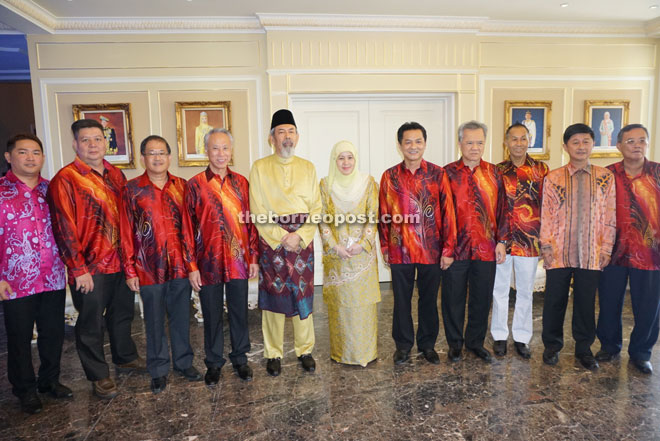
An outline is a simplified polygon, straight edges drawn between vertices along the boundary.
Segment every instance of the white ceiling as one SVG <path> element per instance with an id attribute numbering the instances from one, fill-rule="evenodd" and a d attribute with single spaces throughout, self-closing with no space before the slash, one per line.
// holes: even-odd
<path id="1" fill-rule="evenodd" d="M 382 15 L 486 17 L 497 20 L 591 21 L 613 21 L 617 22 L 636 21 L 644 22 L 660 16 L 660 8 L 650 10 L 648 6 L 660 4 L 660 0 L 454 0 L 416 0 L 412 1 L 390 0 L 334 0 L 330 1 L 314 0 L 165 0 L 31 0 L 57 17 L 164 17 L 253 16 L 257 13 L 353 14 Z M 568 7 L 562 8 L 561 3 L 568 3 Z"/>

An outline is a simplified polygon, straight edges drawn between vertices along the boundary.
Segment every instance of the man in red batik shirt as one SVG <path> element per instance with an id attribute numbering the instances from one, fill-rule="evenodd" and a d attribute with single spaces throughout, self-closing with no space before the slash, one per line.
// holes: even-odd
<path id="1" fill-rule="evenodd" d="M 170 335 L 174 371 L 190 381 L 201 381 L 201 375 L 193 365 L 193 351 L 189 341 L 190 305 L 191 290 L 183 256 L 182 216 L 184 211 L 184 195 L 186 180 L 169 174 L 171 148 L 165 139 L 155 134 L 143 139 L 140 147 L 145 173 L 127 183 L 122 194 L 121 221 L 121 243 L 126 281 L 131 290 L 140 293 L 144 306 L 144 315 L 147 346 L 147 369 L 151 375 L 151 390 L 155 395 L 166 389 L 170 358 L 165 329 L 166 315 Z"/>
<path id="2" fill-rule="evenodd" d="M 59 171 L 51 181 L 47 194 L 52 216 L 53 231 L 62 258 L 68 270 L 68 279 L 74 304 L 79 314 L 75 327 L 76 345 L 86 377 L 93 383 L 94 393 L 102 399 L 112 399 L 117 393 L 116 385 L 110 375 L 104 352 L 104 326 L 108 331 L 113 362 L 119 370 L 145 370 L 144 360 L 139 356 L 131 334 L 131 325 L 134 315 L 135 294 L 126 285 L 120 259 L 119 206 L 121 202 L 121 192 L 126 181 L 124 174 L 105 160 L 105 139 L 102 126 L 97 120 L 83 119 L 72 123 L 73 147 L 77 155 L 75 160 Z"/>
<path id="3" fill-rule="evenodd" d="M 595 355 L 598 361 L 611 361 L 618 357 L 622 347 L 622 309 L 628 280 L 630 287 L 630 295 L 634 318 L 634 324 L 628 348 L 630 362 L 642 373 L 651 374 L 653 369 L 650 360 L 652 348 L 658 340 L 660 309 L 660 164 L 646 159 L 645 155 L 649 142 L 648 130 L 640 124 L 631 124 L 621 129 L 617 137 L 617 149 L 623 154 L 623 160 L 607 167 L 614 174 L 616 189 L 616 236 L 610 264 L 604 268 L 599 284 L 599 301 L 600 309 L 596 333 L 601 343 L 601 350 Z"/>
<path id="4" fill-rule="evenodd" d="M 453 199 L 447 175 L 443 168 L 422 159 L 426 146 L 426 130 L 419 123 L 411 122 L 402 125 L 397 132 L 398 146 L 404 158 L 403 162 L 385 171 L 381 179 L 379 202 L 380 221 L 379 232 L 383 257 L 391 268 L 394 299 L 392 334 L 396 347 L 393 358 L 394 364 L 400 364 L 408 360 L 410 351 L 416 341 L 411 312 L 411 302 L 416 274 L 419 294 L 418 307 L 417 349 L 429 363 L 438 364 L 440 359 L 434 348 L 439 330 L 437 299 L 442 270 L 448 269 L 454 260 L 454 248 L 456 241 L 456 225 Z"/>
<path id="5" fill-rule="evenodd" d="M 496 265 L 505 262 L 507 244 L 510 238 L 508 217 L 506 213 L 507 201 L 501 173 L 495 165 L 482 160 L 487 132 L 486 124 L 470 120 L 458 128 L 458 140 L 462 158 L 445 166 L 450 181 L 456 209 L 457 229 L 457 240 L 454 264 L 443 274 L 442 289 L 442 312 L 446 337 L 449 347 L 448 357 L 452 362 L 460 359 L 463 345 L 477 356 L 489 364 L 492 360 L 491 354 L 483 345 L 488 326 L 488 317 L 491 306 L 496 269 Z M 469 288 L 468 321 L 464 336 L 463 329 L 468 288 Z"/>
<path id="6" fill-rule="evenodd" d="M 250 348 L 247 318 L 248 279 L 255 277 L 259 274 L 258 257 L 258 238 L 255 226 L 250 222 L 249 209 L 249 189 L 247 179 L 229 169 L 233 148 L 233 139 L 229 130 L 216 128 L 207 133 L 204 140 L 209 162 L 208 168 L 188 181 L 185 194 L 184 235 L 184 253 L 191 285 L 199 294 L 204 319 L 205 361 L 207 368 L 205 383 L 210 386 L 217 385 L 221 370 L 226 360 L 223 356 L 224 347 L 223 324 L 223 293 L 226 299 L 229 316 L 229 328 L 232 347 L 229 357 L 238 376 L 247 381 L 251 379 L 253 374 L 246 355 Z"/>
<path id="7" fill-rule="evenodd" d="M 540 212 L 541 208 L 543 179 L 548 173 L 547 164 L 535 160 L 528 155 L 529 141 L 529 132 L 525 125 L 517 123 L 509 127 L 504 135 L 510 159 L 497 164 L 501 172 L 507 197 L 507 211 L 510 227 L 511 240 L 504 263 L 497 265 L 493 294 L 493 304 L 490 330 L 494 341 L 493 348 L 495 355 L 502 356 L 507 353 L 509 297 L 512 274 L 513 272 L 516 290 L 516 299 L 511 330 L 516 351 L 523 359 L 529 359 L 531 355 L 529 345 L 533 332 L 532 306 L 534 281 L 539 259 Z"/>

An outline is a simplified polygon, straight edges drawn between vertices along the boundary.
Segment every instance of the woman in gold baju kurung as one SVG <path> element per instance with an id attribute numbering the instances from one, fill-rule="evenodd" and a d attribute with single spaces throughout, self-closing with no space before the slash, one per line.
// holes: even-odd
<path id="1" fill-rule="evenodd" d="M 342 141 L 335 145 L 331 154 L 329 175 L 321 180 L 320 187 L 323 209 L 323 220 L 327 221 L 332 217 L 332 222 L 319 224 L 324 253 L 323 258 L 324 275 L 323 298 L 328 310 L 331 358 L 337 362 L 364 366 L 377 358 L 377 304 L 380 300 L 376 243 L 378 207 L 378 187 L 373 177 L 359 172 L 357 165 L 357 151 L 350 142 Z"/>

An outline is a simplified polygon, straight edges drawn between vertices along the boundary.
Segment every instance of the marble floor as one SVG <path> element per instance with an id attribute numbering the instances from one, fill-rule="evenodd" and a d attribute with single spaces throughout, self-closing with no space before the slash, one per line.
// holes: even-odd
<path id="1" fill-rule="evenodd" d="M 449 364 L 446 357 L 447 348 L 442 329 L 436 347 L 442 359 L 438 367 L 415 357 L 403 366 L 394 366 L 391 359 L 394 348 L 391 335 L 392 292 L 389 284 L 382 284 L 383 300 L 379 307 L 379 358 L 365 368 L 340 365 L 330 360 L 326 309 L 317 287 L 315 315 L 317 373 L 304 373 L 293 352 L 291 326 L 287 323 L 282 376 L 271 378 L 265 372 L 259 311 L 249 311 L 252 352 L 248 355 L 255 372 L 254 381 L 242 383 L 227 364 L 218 388 L 208 389 L 203 382 L 191 383 L 170 373 L 168 389 L 155 397 L 149 390 L 149 375 L 133 373 L 116 375 L 121 394 L 107 403 L 93 396 L 76 354 L 72 329 L 68 327 L 63 352 L 61 382 L 73 388 L 75 399 L 61 402 L 43 395 L 44 411 L 31 417 L 20 412 L 18 401 L 11 393 L 6 374 L 6 340 L 3 325 L 0 334 L 0 440 L 226 440 L 378 440 L 508 440 L 656 440 L 660 439 L 660 348 L 656 348 L 652 361 L 657 373 L 646 377 L 629 366 L 627 355 L 593 373 L 581 368 L 572 355 L 574 347 L 570 335 L 570 318 L 566 322 L 567 344 L 556 367 L 542 364 L 541 321 L 542 295 L 536 295 L 534 306 L 534 332 L 531 362 L 520 359 L 509 343 L 509 354 L 488 366 L 468 353 L 461 362 Z M 192 342 L 196 355 L 195 364 L 203 373 L 203 326 L 191 319 Z M 142 321 L 137 317 L 132 330 L 140 351 L 144 351 L 145 339 Z M 624 317 L 624 335 L 628 337 L 632 323 L 631 306 L 627 302 Z M 486 344 L 489 349 L 493 341 L 488 336 Z"/>

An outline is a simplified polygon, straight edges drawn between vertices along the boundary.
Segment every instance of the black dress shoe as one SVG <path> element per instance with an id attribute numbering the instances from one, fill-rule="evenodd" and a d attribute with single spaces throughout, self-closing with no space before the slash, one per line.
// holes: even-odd
<path id="1" fill-rule="evenodd" d="M 492 357 L 490 352 L 486 350 L 482 345 L 481 347 L 473 348 L 469 348 L 470 351 L 474 353 L 477 357 L 481 358 L 484 362 L 488 363 L 492 363 Z"/>
<path id="2" fill-rule="evenodd" d="M 543 362 L 548 365 L 556 365 L 559 361 L 559 352 L 553 350 L 545 349 L 543 353 Z"/>
<path id="3" fill-rule="evenodd" d="M 527 344 L 520 342 L 514 342 L 514 345 L 518 354 L 524 359 L 530 359 L 531 357 L 531 351 L 528 344 Z"/>
<path id="4" fill-rule="evenodd" d="M 497 340 L 493 342 L 493 351 L 496 356 L 502 356 L 506 355 L 507 351 L 507 341 L 505 340 Z"/>
<path id="5" fill-rule="evenodd" d="M 638 360 L 634 359 L 630 359 L 630 361 L 637 370 L 644 374 L 652 374 L 653 370 L 652 365 L 649 361 Z"/>
<path id="6" fill-rule="evenodd" d="M 393 362 L 396 366 L 405 362 L 409 359 L 409 351 L 405 351 L 397 349 L 393 355 Z"/>
<path id="7" fill-rule="evenodd" d="M 267 363 L 266 368 L 268 374 L 275 377 L 281 374 L 281 362 L 279 358 L 273 358 L 271 359 L 267 359 Z"/>
<path id="8" fill-rule="evenodd" d="M 221 373 L 221 369 L 216 367 L 212 367 L 208 368 L 204 378 L 205 384 L 208 386 L 212 386 L 216 385 L 219 381 L 219 380 Z"/>
<path id="9" fill-rule="evenodd" d="M 314 372 L 316 366 L 315 361 L 312 356 L 310 352 L 310 354 L 304 354 L 297 358 L 300 361 L 303 368 L 306 372 Z"/>
<path id="10" fill-rule="evenodd" d="M 595 357 L 596 360 L 602 362 L 610 362 L 615 360 L 619 358 L 620 354 L 619 353 L 613 354 L 608 352 L 603 349 L 602 349 L 597 352 L 597 353 Z"/>
<path id="11" fill-rule="evenodd" d="M 599 368 L 599 364 L 591 353 L 587 353 L 589 354 L 576 355 L 576 357 L 579 361 L 583 367 L 589 370 L 594 371 Z"/>
<path id="12" fill-rule="evenodd" d="M 452 362 L 456 362 L 460 360 L 461 358 L 462 349 L 458 348 L 450 347 L 448 353 L 448 359 Z"/>
<path id="13" fill-rule="evenodd" d="M 67 387 L 57 381 L 44 386 L 39 386 L 38 389 L 39 393 L 49 393 L 53 397 L 59 399 L 65 398 L 69 398 L 73 397 L 73 393 L 71 389 Z"/>
<path id="14" fill-rule="evenodd" d="M 20 397 L 20 402 L 21 410 L 26 413 L 31 414 L 36 414 L 42 411 L 43 407 L 41 401 L 37 395 L 36 391 L 32 390 L 27 392 Z"/>
<path id="15" fill-rule="evenodd" d="M 234 368 L 236 372 L 239 377 L 240 378 L 245 381 L 249 381 L 252 380 L 253 376 L 253 372 L 249 365 L 247 363 L 235 366 L 234 367 Z"/>
<path id="16" fill-rule="evenodd" d="M 162 392 L 166 389 L 167 383 L 167 377 L 165 376 L 161 376 L 163 377 L 152 378 L 150 386 L 151 390 L 154 394 L 158 394 Z"/>
<path id="17" fill-rule="evenodd" d="M 440 361 L 439 357 L 437 353 L 434 349 L 426 349 L 421 351 L 422 354 L 426 361 L 427 361 L 432 364 L 436 364 L 436 365 L 440 363 Z"/>
<path id="18" fill-rule="evenodd" d="M 200 372 L 193 366 L 191 364 L 191 366 L 182 370 L 174 368 L 174 372 L 192 382 L 193 381 L 201 381 L 202 377 Z"/>

